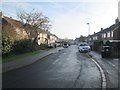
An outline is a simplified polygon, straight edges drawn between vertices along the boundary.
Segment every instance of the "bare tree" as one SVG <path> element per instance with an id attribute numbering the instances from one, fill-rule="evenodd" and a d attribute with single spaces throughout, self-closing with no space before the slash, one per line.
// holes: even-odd
<path id="1" fill-rule="evenodd" d="M 17 12 L 17 16 L 23 24 L 26 29 L 26 31 L 28 35 L 28 36 L 30 39 L 34 39 L 35 42 L 36 40 L 38 35 L 41 31 L 42 30 L 49 30 L 50 28 L 51 27 L 49 18 L 45 16 L 40 12 L 36 12 L 34 9 L 30 12 L 29 13 L 24 11 L 25 10 L 18 9 Z"/>

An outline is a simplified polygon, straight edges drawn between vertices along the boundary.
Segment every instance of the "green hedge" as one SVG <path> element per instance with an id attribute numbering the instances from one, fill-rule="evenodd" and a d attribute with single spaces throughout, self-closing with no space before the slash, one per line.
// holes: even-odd
<path id="1" fill-rule="evenodd" d="M 36 50 L 35 49 L 36 45 L 35 42 L 34 44 L 32 40 L 28 39 L 26 40 L 24 40 L 16 41 L 13 48 L 12 52 L 15 54 L 19 54 L 28 52 Z"/>

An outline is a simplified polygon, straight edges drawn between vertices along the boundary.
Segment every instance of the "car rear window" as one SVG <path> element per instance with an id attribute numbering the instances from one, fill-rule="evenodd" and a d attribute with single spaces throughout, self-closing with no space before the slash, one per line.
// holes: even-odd
<path id="1" fill-rule="evenodd" d="M 68 44 L 63 44 L 66 45 Z"/>
<path id="2" fill-rule="evenodd" d="M 88 46 L 88 44 L 80 44 L 80 46 Z"/>

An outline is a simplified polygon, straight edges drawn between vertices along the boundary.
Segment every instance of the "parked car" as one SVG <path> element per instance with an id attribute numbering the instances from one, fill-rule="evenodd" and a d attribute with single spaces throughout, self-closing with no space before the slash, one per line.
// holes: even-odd
<path id="1" fill-rule="evenodd" d="M 68 48 L 68 44 L 66 43 L 64 43 L 63 46 L 64 48 Z"/>
<path id="2" fill-rule="evenodd" d="M 47 48 L 54 48 L 54 44 L 48 44 Z"/>
<path id="3" fill-rule="evenodd" d="M 90 52 L 91 50 L 90 46 L 86 43 L 81 43 L 78 48 L 79 50 L 79 52 Z"/>
<path id="4" fill-rule="evenodd" d="M 107 57 L 111 57 L 111 47 L 109 46 L 103 46 L 101 52 L 101 57 L 103 58 Z"/>

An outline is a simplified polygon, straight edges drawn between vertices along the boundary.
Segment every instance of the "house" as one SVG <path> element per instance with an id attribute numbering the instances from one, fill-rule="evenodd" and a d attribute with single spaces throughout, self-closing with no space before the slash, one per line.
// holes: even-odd
<path id="1" fill-rule="evenodd" d="M 2 13 L 1 11 L 0 16 L 0 20 L 2 23 L 0 25 L 4 34 L 5 31 L 5 34 L 9 35 L 8 36 L 16 41 L 23 40 L 24 39 L 28 39 L 29 38 L 28 35 L 27 31 L 25 30 L 27 30 L 23 24 L 21 22 L 14 19 L 10 17 L 4 16 Z M 40 28 L 39 32 L 40 31 L 37 37 L 38 46 L 39 45 L 43 44 L 47 45 L 51 44 L 55 44 L 58 38 L 55 34 L 53 34 L 47 30 L 41 30 Z"/>
<path id="2" fill-rule="evenodd" d="M 48 44 L 48 35 L 45 30 L 41 30 L 41 31 L 38 36 L 38 45 L 44 44 Z"/>
<path id="3" fill-rule="evenodd" d="M 47 44 L 49 47 L 49 45 L 53 45 L 57 42 L 58 38 L 56 35 L 51 33 L 47 30 L 41 30 L 40 34 L 38 36 L 38 45 L 43 44 Z"/>
<path id="4" fill-rule="evenodd" d="M 90 42 L 88 43 L 91 43 L 94 47 L 95 50 L 96 48 L 99 52 L 101 45 L 102 45 L 106 43 L 107 42 L 112 42 L 116 40 L 120 40 L 120 23 L 118 19 L 116 19 L 115 22 L 115 24 L 114 24 L 109 27 L 105 29 L 101 28 L 101 32 L 100 30 L 99 32 L 95 33 L 94 34 L 87 37 L 86 40 Z"/>
<path id="5" fill-rule="evenodd" d="M 101 31 L 98 32 L 93 34 L 93 35 L 88 36 L 86 39 L 88 41 L 89 39 L 89 42 L 101 41 L 105 42 L 111 40 L 120 40 L 120 22 L 118 20 L 117 18 L 116 23 L 105 29 L 101 28 Z"/>
<path id="6" fill-rule="evenodd" d="M 24 27 L 22 23 L 16 20 L 11 18 L 12 17 L 3 16 L 3 14 L 1 18 L 2 22 L 2 32 L 4 33 L 5 32 L 8 36 L 9 34 L 9 37 L 17 41 L 17 40 L 28 39 L 28 37 L 27 32 L 26 32 Z"/>

